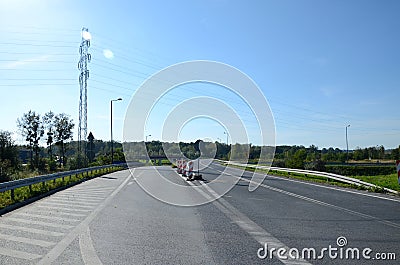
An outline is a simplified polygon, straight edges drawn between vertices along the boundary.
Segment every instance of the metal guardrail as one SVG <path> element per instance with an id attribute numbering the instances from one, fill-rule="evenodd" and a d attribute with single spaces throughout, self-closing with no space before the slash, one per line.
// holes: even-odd
<path id="1" fill-rule="evenodd" d="M 44 183 L 44 186 L 47 181 L 55 180 L 61 178 L 69 177 L 80 174 L 85 174 L 89 175 L 89 172 L 98 171 L 104 169 L 110 169 L 114 167 L 126 166 L 126 164 L 112 164 L 114 165 L 109 165 L 93 167 L 69 171 L 65 171 L 46 175 L 37 176 L 29 178 L 21 179 L 16 180 L 2 183 L 0 183 L 0 192 L 5 192 L 11 190 L 11 198 L 14 199 L 14 190 L 18 188 L 29 186 L 30 191 L 32 191 L 32 184 Z"/>
<path id="2" fill-rule="evenodd" d="M 256 168 L 273 170 L 278 171 L 295 173 L 306 174 L 324 177 L 345 183 L 360 186 L 364 186 L 372 188 L 380 188 L 387 192 L 397 194 L 399 194 L 399 192 L 388 188 L 383 187 L 357 179 L 344 176 L 332 173 L 308 170 L 285 168 L 276 167 L 260 166 L 259 166 L 251 164 L 245 164 L 220 160 L 220 161 L 225 163 L 234 165 L 241 166 Z"/>

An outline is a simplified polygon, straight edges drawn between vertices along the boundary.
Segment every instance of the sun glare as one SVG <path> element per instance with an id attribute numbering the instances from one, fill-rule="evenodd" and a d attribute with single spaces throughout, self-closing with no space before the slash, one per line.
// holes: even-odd
<path id="1" fill-rule="evenodd" d="M 114 55 L 112 51 L 108 49 L 104 49 L 103 52 L 104 57 L 108 59 L 113 59 L 114 57 Z"/>

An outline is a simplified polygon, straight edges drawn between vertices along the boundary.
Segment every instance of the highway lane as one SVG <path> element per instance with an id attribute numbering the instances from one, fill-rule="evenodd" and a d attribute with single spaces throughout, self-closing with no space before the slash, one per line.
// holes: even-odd
<path id="1" fill-rule="evenodd" d="M 1 217 L 0 222 L 0 264 L 32 264 L 49 262 L 53 264 L 283 264 L 380 264 L 398 264 L 394 261 L 330 259 L 326 252 L 322 260 L 288 260 L 276 257 L 260 259 L 256 253 L 266 243 L 270 246 L 284 246 L 288 248 L 314 248 L 318 251 L 329 246 L 337 247 L 336 239 L 340 236 L 346 237 L 348 243 L 344 248 L 372 248 L 372 255 L 377 252 L 390 252 L 400 256 L 400 225 L 399 200 L 393 197 L 290 180 L 269 176 L 255 192 L 249 192 L 247 188 L 251 173 L 240 175 L 237 169 L 227 168 L 225 173 L 232 178 L 242 177 L 236 186 L 223 197 L 211 203 L 195 207 L 173 206 L 157 200 L 145 192 L 135 180 L 139 178 L 157 179 L 151 166 L 135 169 L 131 177 L 127 170 L 83 183 Z M 187 182 L 170 167 L 156 167 L 169 181 L 186 186 L 204 185 L 217 178 L 225 168 L 216 162 L 201 171 L 206 182 L 197 181 Z M 214 197 L 214 191 L 208 188 L 200 192 L 193 188 L 178 195 L 190 202 L 199 196 Z M 40 229 L 57 234 L 34 234 L 32 229 Z M 22 253 L 31 253 L 33 256 L 17 256 Z M 24 227 L 26 231 L 13 229 L 17 226 Z M 38 240 L 27 243 L 25 238 Z M 51 217 L 54 221 L 51 227 Z M 11 249 L 15 252 L 5 252 Z"/>
<path id="2" fill-rule="evenodd" d="M 224 215 L 212 204 L 194 207 L 173 206 L 159 201 L 146 193 L 132 180 L 115 198 L 113 204 L 108 206 L 100 217 L 91 224 L 91 237 L 100 260 L 105 264 L 239 264 L 265 264 L 257 256 L 256 252 L 260 245 L 245 232 L 238 229 L 237 225 Z M 169 167 L 158 167 L 165 177 L 180 184 L 187 185 L 187 183 Z M 155 173 L 147 168 L 136 169 L 133 176 L 148 177 Z M 193 190 L 186 195 L 188 200 L 198 192 Z M 271 264 L 280 264 L 277 260 Z"/>
<path id="3" fill-rule="evenodd" d="M 247 189 L 250 173 L 245 173 L 237 185 L 221 199 L 202 206 L 187 208 L 168 205 L 150 197 L 134 182 L 123 189 L 116 199 L 117 208 L 109 208 L 109 214 L 101 215 L 99 219 L 94 221 L 92 235 L 95 248 L 100 249 L 99 258 L 106 264 L 110 264 L 122 256 L 124 260 L 132 259 L 133 264 L 260 264 L 289 263 L 283 258 L 280 262 L 277 258 L 261 260 L 257 256 L 257 251 L 261 246 L 260 239 L 269 239 L 273 243 L 279 242 L 287 247 L 300 249 L 313 248 L 320 250 L 325 247 L 337 247 L 336 239 L 343 235 L 348 241 L 347 247 L 363 249 L 371 248 L 373 252 L 400 253 L 399 245 L 400 237 L 400 216 L 397 210 L 399 203 L 398 199 L 387 196 L 376 198 L 374 194 L 343 189 L 333 189 L 318 185 L 311 185 L 307 183 L 290 181 L 282 178 L 268 177 L 260 188 L 250 193 Z M 356 260 L 332 259 L 327 255 L 321 260 L 307 260 L 313 264 L 397 264 L 397 261 Z M 225 168 L 215 163 L 201 172 L 207 181 L 213 181 Z M 182 179 L 168 167 L 161 168 L 163 176 L 182 185 Z M 131 235 L 136 239 L 120 243 L 121 233 Z M 135 174 L 147 177 L 146 169 L 138 169 Z M 235 169 L 227 168 L 228 174 L 237 175 Z M 190 185 L 205 185 L 198 181 L 192 181 Z M 188 198 L 198 195 L 194 189 L 192 194 L 187 194 Z M 120 206 L 124 211 L 124 216 L 120 219 Z M 115 224 L 110 232 L 108 225 Z M 203 196 L 213 196 L 211 191 Z"/>
<path id="4" fill-rule="evenodd" d="M 334 245 L 337 237 L 342 236 L 347 238 L 349 246 L 363 248 L 370 247 L 376 251 L 399 252 L 400 228 L 400 214 L 398 210 L 400 203 L 399 199 L 391 196 L 380 195 L 339 188 L 334 188 L 330 186 L 318 185 L 276 177 L 267 177 L 263 183 L 264 187 L 259 187 L 254 193 L 247 192 L 246 180 L 250 179 L 251 173 L 245 173 L 239 184 L 225 196 L 226 200 L 247 216 L 290 246 L 300 248 L 311 247 L 322 248 L 330 244 Z M 224 167 L 215 163 L 205 170 L 205 176 L 212 180 L 215 172 L 224 171 Z M 236 170 L 231 168 L 226 170 L 233 175 Z M 318 261 L 322 265 L 325 261 Z M 372 265 L 378 261 L 372 261 Z"/>

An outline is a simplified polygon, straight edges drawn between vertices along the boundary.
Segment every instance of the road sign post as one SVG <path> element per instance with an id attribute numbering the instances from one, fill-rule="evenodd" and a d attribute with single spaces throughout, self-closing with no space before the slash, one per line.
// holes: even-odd
<path id="1" fill-rule="evenodd" d="M 398 182 L 400 186 L 400 160 L 397 160 L 396 162 L 396 166 L 398 177 Z"/>

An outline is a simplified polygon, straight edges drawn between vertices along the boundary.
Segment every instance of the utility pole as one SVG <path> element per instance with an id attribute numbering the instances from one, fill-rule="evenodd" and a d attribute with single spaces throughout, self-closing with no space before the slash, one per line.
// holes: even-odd
<path id="1" fill-rule="evenodd" d="M 89 79 L 89 75 L 88 64 L 91 60 L 91 55 L 88 51 L 90 46 L 90 42 L 91 36 L 87 28 L 82 28 L 81 37 L 82 37 L 80 47 L 79 49 L 80 57 L 78 64 L 78 69 L 80 70 L 79 81 L 80 87 L 79 110 L 78 140 L 78 150 L 80 154 L 82 151 L 82 141 L 86 141 L 87 137 L 87 80 Z"/>

